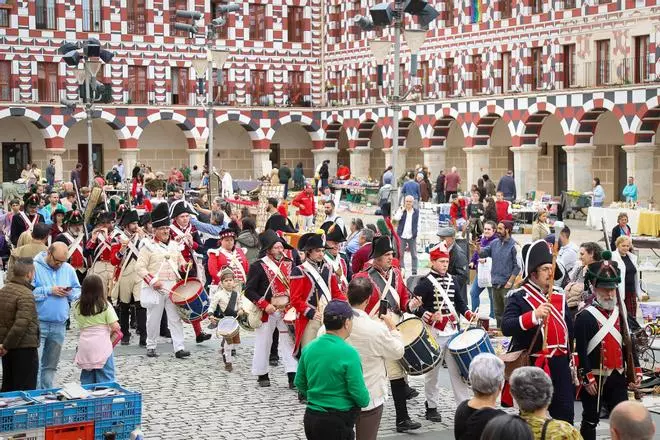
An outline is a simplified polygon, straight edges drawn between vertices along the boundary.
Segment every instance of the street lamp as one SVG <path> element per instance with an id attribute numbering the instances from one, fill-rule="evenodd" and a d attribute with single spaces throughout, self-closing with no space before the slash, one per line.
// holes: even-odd
<path id="1" fill-rule="evenodd" d="M 389 97 L 385 96 L 383 89 L 383 74 L 385 61 L 388 57 L 392 44 L 389 40 L 377 40 L 371 41 L 369 46 L 377 66 L 377 84 L 382 102 L 392 111 L 393 135 L 393 142 L 391 156 L 391 162 L 393 178 L 392 203 L 396 204 L 398 200 L 398 179 L 397 170 L 399 139 L 399 113 L 401 109 L 401 102 L 406 99 L 417 84 L 417 57 L 419 50 L 425 41 L 429 24 L 440 14 L 424 0 L 395 0 L 394 4 L 384 3 L 377 4 L 369 10 L 370 17 L 358 15 L 354 19 L 355 24 L 367 31 L 392 25 L 394 26 L 394 75 L 393 86 Z M 404 21 L 404 13 L 408 13 L 417 17 L 421 30 L 405 30 L 404 34 L 411 53 L 411 87 L 402 94 L 400 90 L 400 66 L 401 39 Z"/>
<path id="2" fill-rule="evenodd" d="M 84 104 L 86 114 L 88 149 L 87 153 L 88 161 L 88 184 L 94 177 L 92 142 L 92 122 L 94 109 L 94 103 L 102 100 L 105 86 L 96 80 L 96 76 L 104 63 L 110 63 L 115 54 L 102 48 L 99 40 L 94 38 L 79 42 L 65 42 L 60 46 L 59 51 L 66 64 L 71 67 L 78 67 L 76 71 L 76 77 L 79 87 L 78 100 L 61 99 L 60 103 L 71 111 L 80 103 Z M 82 67 L 79 67 L 80 60 L 84 61 Z"/>
<path id="3" fill-rule="evenodd" d="M 209 177 L 213 172 L 213 143 L 214 121 L 213 66 L 214 62 L 218 70 L 218 84 L 222 84 L 222 68 L 230 54 L 228 50 L 220 49 L 214 47 L 214 41 L 216 37 L 218 29 L 226 24 L 226 19 L 223 15 L 231 12 L 235 12 L 240 9 L 240 5 L 232 3 L 219 6 L 216 10 L 221 15 L 211 21 L 207 27 L 205 47 L 206 47 L 206 59 L 196 59 L 192 61 L 192 65 L 197 75 L 198 83 L 197 92 L 198 100 L 202 105 L 206 104 L 208 132 L 208 159 Z M 190 18 L 194 21 L 201 19 L 202 15 L 198 12 L 190 11 L 176 10 L 176 17 Z M 179 23 L 175 23 L 175 28 L 189 32 L 193 36 L 198 33 L 198 29 L 196 25 L 192 25 Z M 207 92 L 204 97 L 204 75 L 206 72 L 208 76 L 207 81 Z"/>

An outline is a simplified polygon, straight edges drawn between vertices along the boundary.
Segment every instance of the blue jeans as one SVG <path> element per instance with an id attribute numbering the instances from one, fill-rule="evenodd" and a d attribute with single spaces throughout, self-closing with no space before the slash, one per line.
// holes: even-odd
<path id="1" fill-rule="evenodd" d="M 52 322 L 40 321 L 39 371 L 38 376 L 38 388 L 43 389 L 53 388 L 53 381 L 60 357 L 62 347 L 65 337 L 65 322 Z"/>
<path id="2" fill-rule="evenodd" d="M 407 249 L 411 254 L 411 275 L 416 275 L 418 267 L 418 260 L 416 243 L 416 239 L 407 239 L 401 238 L 401 254 L 399 257 L 401 266 L 404 266 L 404 256 Z"/>
<path id="3" fill-rule="evenodd" d="M 602 207 L 603 205 L 603 201 L 594 201 L 592 204 L 593 207 Z"/>
<path id="4" fill-rule="evenodd" d="M 80 380 L 82 385 L 101 383 L 108 382 L 115 382 L 115 376 L 114 361 L 112 353 L 107 360 L 105 364 L 101 369 L 85 370 L 81 370 Z"/>
<path id="5" fill-rule="evenodd" d="M 474 311 L 479 307 L 480 303 L 480 294 L 484 288 L 479 288 L 477 280 L 475 279 L 472 285 L 470 290 L 471 306 L 471 310 Z M 493 291 L 492 287 L 487 287 L 488 292 L 490 301 L 490 318 L 494 318 Z"/>

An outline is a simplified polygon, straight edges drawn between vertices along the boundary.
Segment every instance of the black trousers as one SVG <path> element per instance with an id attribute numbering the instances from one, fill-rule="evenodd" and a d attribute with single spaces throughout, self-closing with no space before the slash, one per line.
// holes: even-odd
<path id="1" fill-rule="evenodd" d="M 549 408 L 549 412 L 552 418 L 565 421 L 572 425 L 574 421 L 575 386 L 573 385 L 572 376 L 570 369 L 568 356 L 557 356 L 549 359 L 549 365 L 554 391 L 552 400 Z"/>
<path id="2" fill-rule="evenodd" d="M 38 358 L 38 348 L 16 348 L 8 351 L 2 358 L 3 376 L 1 392 L 35 390 L 37 386 L 37 378 L 39 365 Z"/>
<path id="3" fill-rule="evenodd" d="M 120 308 L 119 319 L 121 330 L 125 338 L 130 338 L 130 326 L 129 322 L 131 309 L 134 304 L 135 309 L 137 324 L 137 330 L 140 335 L 144 335 L 146 341 L 146 309 L 141 306 L 140 302 L 126 303 L 120 302 L 119 305 Z"/>
<path id="4" fill-rule="evenodd" d="M 310 440 L 355 440 L 354 428 L 355 422 L 359 411 L 346 411 L 348 412 L 336 411 L 320 412 L 307 408 L 304 417 L 304 426 L 306 438 Z"/>
<path id="5" fill-rule="evenodd" d="M 271 360 L 278 360 L 279 358 L 278 352 L 279 338 L 279 331 L 276 327 L 274 331 L 269 358 Z"/>
<path id="6" fill-rule="evenodd" d="M 600 407 L 606 406 L 608 408 L 612 409 L 619 403 L 628 400 L 627 387 L 627 381 L 624 375 L 615 370 L 612 374 L 603 381 L 602 385 L 599 383 L 604 379 L 600 376 L 596 376 L 596 385 L 597 391 L 601 386 Z M 599 422 L 600 410 L 598 406 L 598 394 L 592 396 L 582 388 L 581 393 L 581 398 L 583 409 L 580 432 L 584 440 L 596 440 L 596 428 Z"/>

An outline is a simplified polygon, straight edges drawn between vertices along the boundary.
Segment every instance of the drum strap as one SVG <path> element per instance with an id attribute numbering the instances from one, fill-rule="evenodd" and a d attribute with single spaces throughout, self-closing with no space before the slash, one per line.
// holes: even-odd
<path id="1" fill-rule="evenodd" d="M 604 339 L 608 333 L 612 335 L 617 342 L 621 345 L 622 343 L 622 337 L 620 331 L 615 326 L 616 323 L 619 316 L 619 312 L 617 307 L 615 307 L 609 317 L 607 318 L 596 308 L 594 306 L 590 306 L 585 309 L 598 321 L 601 326 L 599 330 L 589 342 L 587 348 L 587 354 L 590 354 Z"/>
<path id="2" fill-rule="evenodd" d="M 19 214 L 23 220 L 26 226 L 27 230 L 32 231 L 34 227 L 38 220 L 39 216 L 40 215 L 36 214 L 35 215 L 33 220 L 29 220 L 28 216 L 26 215 L 24 211 L 19 211 Z"/>
<path id="3" fill-rule="evenodd" d="M 232 291 L 230 295 L 230 298 L 227 306 L 224 312 L 223 312 L 226 316 L 229 312 L 231 315 L 229 316 L 234 316 L 238 313 L 236 313 L 236 308 L 238 296 L 238 294 L 236 291 Z"/>
<path id="4" fill-rule="evenodd" d="M 431 282 L 434 286 L 434 295 L 438 296 L 438 292 L 441 295 L 443 303 L 447 306 L 450 312 L 457 320 L 460 319 L 456 311 L 453 301 L 449 299 L 446 289 L 442 287 L 439 281 L 430 273 L 427 277 Z"/>
<path id="5" fill-rule="evenodd" d="M 394 278 L 394 270 L 390 269 L 387 280 L 385 280 L 377 270 L 373 269 L 368 272 L 370 277 L 376 286 L 381 291 L 380 300 L 386 300 L 389 302 L 392 309 L 398 309 L 399 307 L 400 299 L 398 294 L 392 285 Z M 379 303 L 377 302 L 369 313 L 370 316 L 374 316 L 379 310 Z"/>
<path id="6" fill-rule="evenodd" d="M 331 300 L 331 293 L 329 288 L 326 282 L 321 276 L 316 268 L 307 260 L 306 260 L 302 265 L 307 273 L 311 276 L 316 284 L 321 290 L 323 294 L 323 297 L 318 299 L 320 303 L 325 297 L 325 304 Z M 319 308 L 320 304 L 316 304 L 316 307 Z"/>
<path id="7" fill-rule="evenodd" d="M 69 232 L 63 232 L 64 235 L 70 243 L 67 254 L 67 259 L 70 259 L 77 249 L 80 252 L 81 256 L 84 256 L 83 249 L 81 243 L 84 237 L 83 233 L 79 234 L 75 239 Z"/>
<path id="8" fill-rule="evenodd" d="M 279 266 L 274 263 L 270 257 L 266 256 L 261 259 L 261 260 L 276 277 L 283 283 L 285 287 L 289 288 L 289 281 L 283 274 Z"/>
<path id="9" fill-rule="evenodd" d="M 237 255 L 237 251 L 229 252 L 222 248 L 220 248 L 219 251 L 222 252 L 231 263 L 232 268 L 238 270 L 241 276 L 241 281 L 245 282 L 246 278 L 246 274 L 242 264 L 240 260 Z"/>
<path id="10" fill-rule="evenodd" d="M 342 257 L 338 256 L 334 259 L 326 254 L 324 257 L 325 261 L 329 264 L 335 274 L 340 277 L 340 282 L 343 284 L 348 284 L 348 282 L 341 264 L 341 258 Z"/>

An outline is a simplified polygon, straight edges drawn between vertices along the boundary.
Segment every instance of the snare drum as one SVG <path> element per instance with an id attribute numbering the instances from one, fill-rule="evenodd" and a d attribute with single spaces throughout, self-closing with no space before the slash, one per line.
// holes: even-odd
<path id="1" fill-rule="evenodd" d="M 422 320 L 416 317 L 410 317 L 400 322 L 397 326 L 401 333 L 403 342 L 405 346 L 404 357 L 399 361 L 404 369 L 412 376 L 422 375 L 433 369 L 437 365 L 441 358 L 441 352 L 437 343 L 431 334 L 427 330 Z"/>
<path id="2" fill-rule="evenodd" d="M 496 354 L 487 332 L 481 328 L 470 328 L 465 331 L 460 333 L 450 340 L 447 346 L 448 351 L 454 358 L 460 371 L 461 376 L 468 381 L 469 378 L 469 367 L 473 358 L 482 353 L 487 353 Z"/>
<path id="3" fill-rule="evenodd" d="M 207 316 L 209 304 L 209 298 L 202 282 L 198 279 L 190 276 L 185 284 L 183 279 L 178 282 L 172 287 L 170 295 L 170 300 L 177 306 L 177 310 L 182 320 L 188 323 L 205 319 Z"/>
<path id="4" fill-rule="evenodd" d="M 237 319 L 233 317 L 223 317 L 218 323 L 216 330 L 216 335 L 220 338 L 231 339 L 238 335 L 240 330 L 239 323 Z"/>

